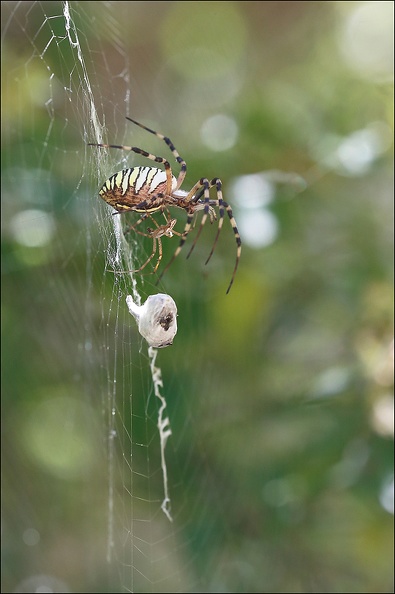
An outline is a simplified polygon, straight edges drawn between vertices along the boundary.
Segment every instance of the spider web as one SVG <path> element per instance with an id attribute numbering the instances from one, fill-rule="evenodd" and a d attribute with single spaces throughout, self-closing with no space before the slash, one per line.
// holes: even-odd
<path id="1" fill-rule="evenodd" d="M 136 117 L 138 103 L 146 103 L 144 117 L 150 113 L 149 92 L 138 89 L 132 77 L 122 20 L 114 13 L 115 3 L 3 3 L 3 41 L 7 62 L 13 65 L 4 74 L 7 84 L 3 101 L 11 120 L 4 122 L 5 143 L 13 147 L 5 158 L 3 214 L 6 226 L 22 246 L 18 259 L 7 258 L 5 266 L 10 272 L 21 267 L 34 267 L 34 289 L 30 289 L 32 309 L 46 311 L 30 316 L 37 331 L 42 324 L 41 350 L 48 356 L 55 333 L 61 332 L 64 364 L 57 372 L 70 375 L 63 399 L 73 419 L 69 429 L 71 440 L 83 418 L 89 424 L 78 438 L 98 444 L 99 469 L 89 471 L 89 481 L 83 485 L 85 503 L 94 513 L 85 512 L 92 523 L 99 517 L 100 528 L 84 535 L 87 543 L 96 553 L 94 560 L 86 558 L 86 574 L 95 574 L 84 583 L 67 581 L 67 571 L 58 575 L 34 570 L 12 586 L 17 592 L 45 586 L 57 591 L 103 589 L 103 579 L 111 591 L 188 591 L 200 587 L 201 579 L 194 565 L 195 550 L 203 545 L 212 531 L 220 526 L 220 507 L 216 527 L 208 523 L 205 509 L 214 502 L 205 499 L 205 481 L 211 481 L 207 471 L 202 482 L 199 470 L 204 464 L 204 450 L 199 451 L 199 436 L 193 436 L 193 409 L 186 401 L 197 397 L 186 378 L 183 385 L 171 385 L 172 369 L 178 364 L 171 353 L 150 348 L 139 335 L 124 298 L 130 293 L 138 305 L 150 294 L 158 292 L 154 278 L 112 274 L 113 268 L 135 269 L 149 255 L 150 243 L 133 236 L 126 244 L 122 234 L 123 217 L 112 217 L 108 207 L 97 198 L 98 187 L 113 173 L 133 162 L 130 154 L 87 147 L 87 142 L 120 142 L 134 133 L 124 119 L 129 113 Z M 44 537 L 31 517 L 27 529 L 37 534 L 37 541 Z M 153 139 L 142 138 L 132 144 L 143 146 Z M 19 48 L 9 42 L 15 34 L 21 42 Z M 190 467 L 193 463 L 196 472 L 191 476 Z M 92 545 L 96 538 L 102 545 Z M 189 285 L 184 277 L 185 292 Z"/>

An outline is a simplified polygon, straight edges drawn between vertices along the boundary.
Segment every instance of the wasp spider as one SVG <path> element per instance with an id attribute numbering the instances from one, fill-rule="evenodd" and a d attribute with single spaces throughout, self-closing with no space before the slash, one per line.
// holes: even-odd
<path id="1" fill-rule="evenodd" d="M 180 189 L 186 175 L 187 166 L 170 139 L 130 118 L 126 119 L 139 126 L 164 141 L 181 167 L 177 179 L 173 174 L 170 164 L 165 158 L 151 154 L 137 147 L 91 143 L 88 145 L 103 148 L 115 148 L 134 152 L 164 166 L 165 170 L 152 167 L 139 167 L 127 168 L 112 175 L 104 184 L 99 192 L 100 197 L 119 213 L 134 212 L 141 214 L 141 219 L 130 229 L 133 229 L 148 216 L 155 222 L 156 230 L 149 229 L 147 233 L 137 232 L 153 238 L 153 251 L 150 257 L 136 272 L 141 271 L 156 254 L 156 239 L 159 245 L 159 258 L 154 270 L 156 272 L 162 257 L 162 248 L 160 237 L 165 235 L 170 237 L 174 234 L 180 236 L 181 240 L 172 257 L 160 276 L 158 282 L 180 252 L 192 227 L 195 212 L 204 211 L 199 229 L 187 256 L 188 258 L 194 248 L 208 217 L 212 221 L 217 218 L 215 208 L 218 207 L 219 215 L 218 226 L 212 249 L 205 263 L 208 263 L 215 249 L 223 223 L 225 210 L 227 214 L 234 233 L 237 246 L 235 266 L 227 291 L 228 294 L 234 280 L 241 254 L 241 238 L 230 205 L 222 199 L 222 181 L 218 178 L 214 178 L 210 181 L 206 178 L 201 178 L 188 192 Z M 177 207 L 187 212 L 187 218 L 183 233 L 178 233 L 173 230 L 176 220 L 168 218 L 165 213 L 169 207 Z M 158 211 L 163 212 L 167 223 L 159 227 L 150 214 Z M 210 199 L 210 188 L 216 189 L 216 198 Z"/>

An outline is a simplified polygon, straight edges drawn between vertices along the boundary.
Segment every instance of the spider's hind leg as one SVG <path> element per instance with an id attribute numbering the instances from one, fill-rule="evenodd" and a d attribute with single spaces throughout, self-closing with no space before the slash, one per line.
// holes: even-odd
<path id="1" fill-rule="evenodd" d="M 123 230 L 123 234 L 125 235 L 131 232 L 136 230 L 136 227 L 149 217 L 152 218 L 148 213 L 144 213 L 138 220 L 137 222 Z M 137 233 L 148 236 L 148 235 L 139 231 L 136 231 Z"/>

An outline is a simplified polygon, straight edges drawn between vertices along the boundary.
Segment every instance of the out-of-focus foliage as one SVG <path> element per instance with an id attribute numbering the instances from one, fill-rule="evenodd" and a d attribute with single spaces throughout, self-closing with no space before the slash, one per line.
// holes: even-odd
<path id="1" fill-rule="evenodd" d="M 53 591 L 116 591 L 121 586 L 138 591 L 304 592 L 389 592 L 393 585 L 393 2 L 72 2 L 67 6 L 77 31 L 71 29 L 60 2 L 2 2 L 2 140 L 2 349 L 3 591 L 29 592 L 44 584 Z M 169 136 L 188 163 L 187 188 L 203 176 L 221 178 L 243 239 L 242 259 L 231 294 L 225 295 L 236 253 L 233 231 L 226 219 L 213 259 L 204 267 L 216 231 L 207 225 L 190 259 L 179 256 L 160 286 L 177 301 L 180 328 L 173 345 L 158 354 L 173 434 L 167 450 L 173 514 L 171 568 L 153 562 L 143 543 L 159 544 L 170 529 L 158 515 L 162 475 L 150 476 L 152 492 L 145 530 L 132 521 L 131 533 L 142 534 L 141 551 L 127 560 L 135 573 L 115 562 L 106 566 L 109 467 L 117 474 L 120 462 L 108 465 L 105 426 L 111 413 L 112 378 L 117 378 L 119 395 L 133 393 L 132 442 L 148 444 L 147 416 L 138 394 L 151 391 L 148 362 L 138 357 L 142 345 L 130 318 L 118 320 L 113 275 L 106 270 L 105 249 L 112 232 L 106 209 L 95 195 L 104 178 L 137 158 L 114 153 L 98 171 L 96 157 L 85 145 L 93 139 L 91 96 L 109 142 L 132 144 L 163 155 L 165 150 L 158 140 L 123 122 L 126 113 Z M 118 475 L 119 488 L 138 489 L 139 464 L 150 456 L 133 456 L 134 478 Z M 136 279 L 144 295 L 155 292 L 154 278 Z M 178 238 L 164 242 L 164 262 L 171 258 Z M 125 436 L 121 448 L 127 467 L 130 444 Z M 126 427 L 130 410 L 116 401 Z M 138 517 L 139 501 L 129 511 Z M 81 57 L 73 44 L 77 32 Z"/>

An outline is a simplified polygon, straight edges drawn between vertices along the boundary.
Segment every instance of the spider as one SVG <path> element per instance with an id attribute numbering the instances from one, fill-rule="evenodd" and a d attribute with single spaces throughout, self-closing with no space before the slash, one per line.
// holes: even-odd
<path id="1" fill-rule="evenodd" d="M 173 220 L 166 217 L 166 225 L 156 225 L 157 229 L 149 231 L 146 235 L 153 238 L 153 251 L 150 257 L 138 271 L 142 270 L 153 257 L 156 251 L 156 239 L 159 244 L 159 259 L 154 271 L 155 273 L 162 257 L 162 249 L 160 238 L 165 235 L 170 237 L 174 234 L 181 236 L 180 242 L 169 262 L 157 280 L 157 284 L 180 252 L 192 227 L 193 218 L 196 212 L 203 210 L 203 214 L 198 232 L 188 253 L 187 258 L 191 255 L 208 217 L 212 221 L 217 218 L 214 206 L 220 211 L 217 231 L 212 248 L 205 264 L 209 262 L 216 246 L 223 225 L 224 215 L 226 211 L 235 236 L 237 246 L 235 263 L 232 276 L 226 293 L 228 293 L 234 281 L 241 254 L 241 239 L 230 205 L 222 199 L 222 181 L 218 178 L 214 178 L 210 181 L 205 177 L 196 182 L 189 192 L 180 189 L 185 178 L 187 168 L 186 161 L 182 159 L 171 140 L 163 135 L 128 117 L 126 119 L 161 139 L 166 143 L 180 167 L 180 171 L 177 178 L 173 175 L 170 164 L 165 158 L 151 154 L 139 148 L 130 146 L 88 143 L 89 145 L 101 148 L 115 148 L 139 154 L 153 161 L 164 165 L 165 171 L 157 168 L 140 166 L 125 169 L 116 173 L 106 180 L 99 192 L 100 197 L 117 211 L 115 214 L 133 211 L 142 215 L 135 226 L 148 216 L 153 220 L 150 214 L 159 211 L 165 213 L 169 207 L 177 207 L 187 212 L 187 218 L 183 233 L 175 233 Z M 210 199 L 210 190 L 214 186 L 216 190 L 216 199 Z"/>
<path id="2" fill-rule="evenodd" d="M 126 234 L 132 230 L 143 236 L 150 237 L 153 239 L 153 249 L 151 254 L 142 266 L 136 270 L 128 271 L 126 272 L 132 272 L 136 273 L 142 271 L 152 259 L 155 255 L 158 243 L 159 254 L 157 262 L 153 270 L 153 274 L 156 272 L 162 259 L 162 246 L 161 237 L 163 236 L 172 237 L 174 234 L 182 237 L 182 234 L 177 232 L 173 229 L 178 219 L 168 219 L 164 213 L 166 221 L 166 225 L 159 225 L 151 215 L 148 215 L 156 226 L 156 229 L 147 228 L 147 233 L 141 232 L 134 228 L 143 221 L 147 217 L 141 217 L 133 226 L 128 228 L 125 232 Z"/>

